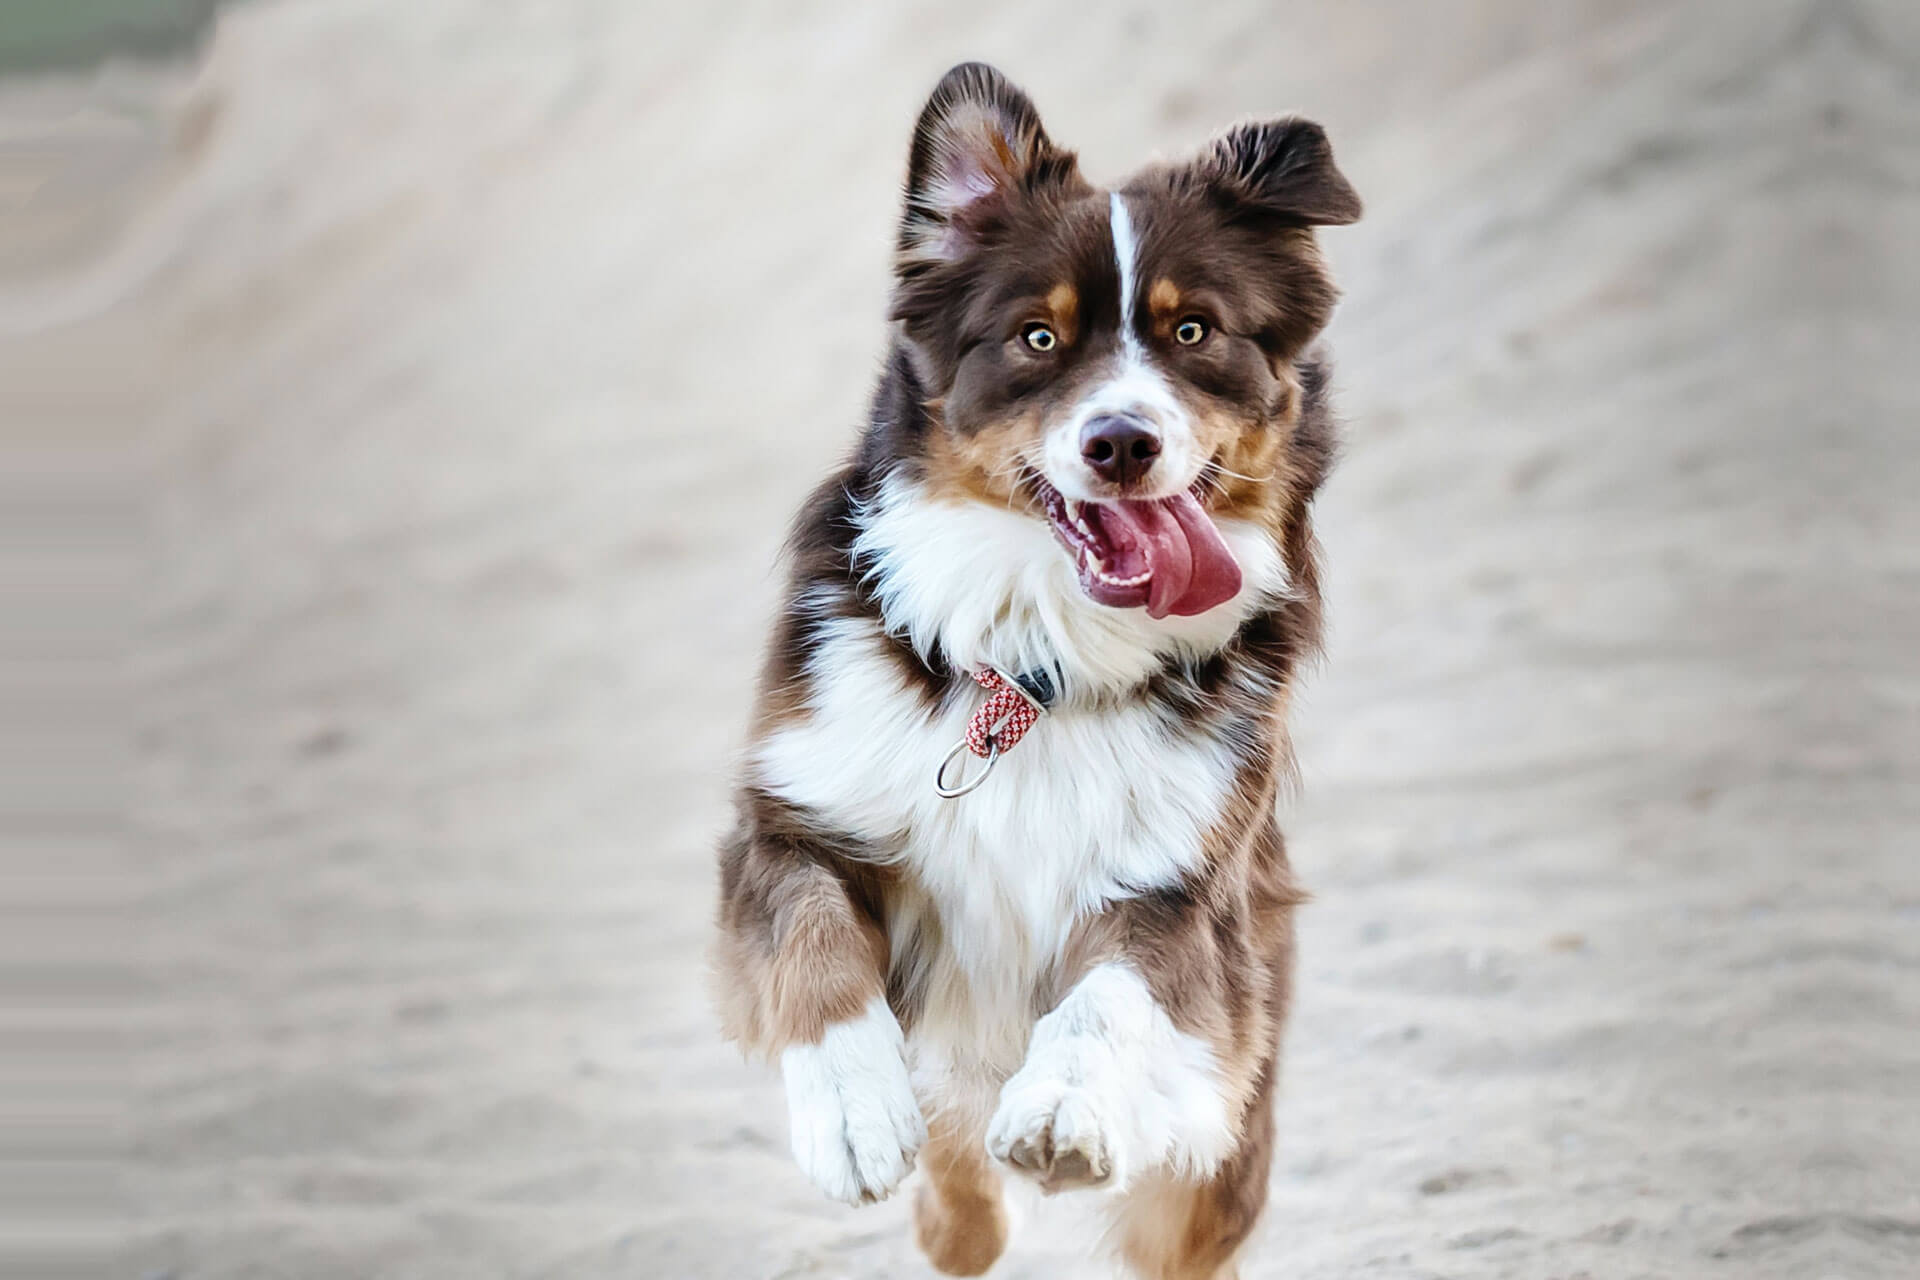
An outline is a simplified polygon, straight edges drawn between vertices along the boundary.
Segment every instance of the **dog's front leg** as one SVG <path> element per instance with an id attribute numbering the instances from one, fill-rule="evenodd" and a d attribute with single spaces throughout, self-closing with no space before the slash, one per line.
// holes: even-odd
<path id="1" fill-rule="evenodd" d="M 1177 1028 L 1137 964 L 1123 957 L 1093 966 L 1034 1028 L 1023 1066 L 1004 1085 L 986 1137 L 989 1154 L 1052 1191 L 1086 1187 L 1120 1187 L 1139 1175 L 1164 1166 L 1197 1179 L 1211 1174 L 1234 1147 L 1237 1108 L 1231 1101 L 1212 1045 Z"/>
<path id="2" fill-rule="evenodd" d="M 790 1044 L 780 1055 L 789 1112 L 791 1148 L 795 1159 L 810 1179 L 828 1195 L 851 1204 L 870 1203 L 887 1197 L 911 1171 L 928 1132 L 904 1063 L 902 1032 L 884 997 L 876 994 L 858 1016 L 827 1026 L 819 1042 Z"/>
<path id="3" fill-rule="evenodd" d="M 877 925 L 857 905 L 822 851 L 790 841 L 749 836 L 739 839 L 723 858 L 720 970 L 731 1032 L 747 1046 L 779 1054 L 788 1104 L 792 1153 L 803 1171 L 826 1195 L 856 1205 L 886 1198 L 909 1173 L 928 1132 L 905 1063 L 902 1031 L 884 995 L 885 944 Z"/>

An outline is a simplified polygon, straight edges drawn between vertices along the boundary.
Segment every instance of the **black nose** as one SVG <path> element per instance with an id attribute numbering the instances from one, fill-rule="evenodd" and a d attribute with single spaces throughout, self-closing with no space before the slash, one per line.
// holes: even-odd
<path id="1" fill-rule="evenodd" d="M 1160 438 L 1140 419 L 1124 415 L 1105 415 L 1091 419 L 1081 433 L 1081 448 L 1083 457 L 1092 470 L 1103 479 L 1124 486 L 1138 481 L 1149 472 L 1160 452 Z"/>

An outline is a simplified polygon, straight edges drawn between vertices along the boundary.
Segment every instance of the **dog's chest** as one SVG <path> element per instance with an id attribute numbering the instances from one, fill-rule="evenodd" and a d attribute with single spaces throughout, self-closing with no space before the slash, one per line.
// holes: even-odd
<path id="1" fill-rule="evenodd" d="M 821 820 L 888 853 L 902 869 L 906 886 L 889 905 L 896 975 L 918 987 L 933 1022 L 993 1023 L 1026 1013 L 1034 981 L 1058 955 L 1077 922 L 1113 900 L 1171 884 L 1196 863 L 1233 779 L 1230 750 L 1146 704 L 1086 709 L 1063 705 L 1044 717 L 1003 757 L 977 791 L 953 800 L 935 793 L 934 776 L 980 699 L 962 696 L 934 709 L 906 687 L 896 660 L 869 620 L 846 620 L 831 627 L 813 662 L 810 713 L 769 733 L 756 752 L 752 769 L 766 789 L 819 815 Z M 991 1035 L 991 1026 L 954 1026 L 955 1035 Z"/>

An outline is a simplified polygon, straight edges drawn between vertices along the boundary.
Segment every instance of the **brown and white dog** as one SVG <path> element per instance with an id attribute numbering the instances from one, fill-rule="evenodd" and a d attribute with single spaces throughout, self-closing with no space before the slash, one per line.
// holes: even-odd
<path id="1" fill-rule="evenodd" d="M 1266 1198 L 1278 1042 L 1289 999 L 1296 890 L 1273 809 L 1291 758 L 1283 717 L 1295 673 L 1319 638 L 1319 598 L 1309 505 L 1333 453 L 1325 364 L 1310 348 L 1336 299 L 1312 227 L 1353 222 L 1361 210 L 1318 125 L 1295 119 L 1235 127 L 1190 163 L 1150 167 L 1110 192 L 1093 187 L 1047 135 L 1030 100 L 992 68 L 970 63 L 947 73 L 923 111 L 911 150 L 892 311 L 897 331 L 858 450 L 805 504 L 792 537 L 793 574 L 759 688 L 734 831 L 722 849 L 718 977 L 729 1033 L 783 1066 L 795 1159 L 826 1194 L 855 1204 L 887 1197 L 920 1162 L 915 1234 L 935 1267 L 954 1275 L 983 1273 L 1004 1249 L 1003 1169 L 1055 1190 L 1104 1187 L 1119 1252 L 1147 1278 L 1226 1277 Z M 1013 719 L 973 726 L 990 765 L 956 750 L 983 701 L 977 677 L 1047 709 L 1017 743 Z M 958 799 L 935 791 L 944 762 L 980 783 Z"/>

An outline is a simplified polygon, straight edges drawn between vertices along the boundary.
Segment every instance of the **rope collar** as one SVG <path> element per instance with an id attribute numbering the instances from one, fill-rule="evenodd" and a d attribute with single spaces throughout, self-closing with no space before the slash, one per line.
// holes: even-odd
<path id="1" fill-rule="evenodd" d="M 1008 676 L 989 666 L 970 673 L 974 681 L 990 694 L 968 721 L 963 738 L 948 752 L 936 774 L 936 792 L 944 798 L 959 798 L 982 785 L 1001 754 L 1016 745 L 1058 698 L 1057 685 L 1051 673 L 1043 668 Z M 971 779 L 964 778 L 964 765 L 950 784 L 947 776 L 965 751 L 986 762 L 985 767 Z"/>

